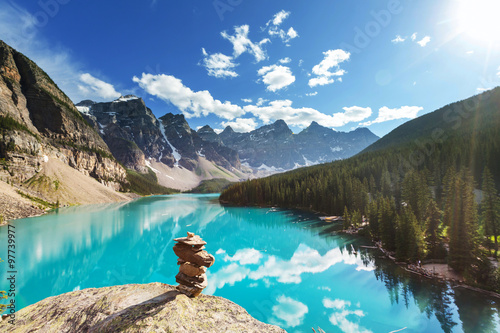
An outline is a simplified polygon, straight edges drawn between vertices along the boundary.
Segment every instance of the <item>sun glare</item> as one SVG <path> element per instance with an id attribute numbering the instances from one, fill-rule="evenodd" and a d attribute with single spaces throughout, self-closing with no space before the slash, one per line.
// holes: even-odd
<path id="1" fill-rule="evenodd" d="M 500 42 L 500 0 L 460 0 L 458 7 L 458 18 L 460 22 L 460 31 L 469 37 L 478 40 L 490 42 Z"/>

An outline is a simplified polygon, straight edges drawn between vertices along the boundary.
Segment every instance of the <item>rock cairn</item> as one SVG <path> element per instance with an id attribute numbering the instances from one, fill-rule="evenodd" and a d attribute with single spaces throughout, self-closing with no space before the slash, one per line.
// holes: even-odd
<path id="1" fill-rule="evenodd" d="M 188 232 L 186 237 L 174 239 L 177 242 L 173 248 L 174 252 L 178 257 L 179 272 L 176 276 L 176 280 L 180 285 L 176 287 L 179 291 L 191 297 L 195 297 L 199 295 L 207 285 L 207 280 L 206 271 L 208 267 L 212 266 L 215 260 L 214 257 L 204 250 L 206 243 L 198 236 L 193 233 Z"/>

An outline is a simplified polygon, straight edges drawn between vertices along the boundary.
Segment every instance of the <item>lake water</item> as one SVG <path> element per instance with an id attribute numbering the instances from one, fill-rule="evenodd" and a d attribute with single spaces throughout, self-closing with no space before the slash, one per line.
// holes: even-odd
<path id="1" fill-rule="evenodd" d="M 187 231 L 194 232 L 207 241 L 206 250 L 215 256 L 215 263 L 208 271 L 208 286 L 203 293 L 224 297 L 242 306 L 255 318 L 284 328 L 289 332 L 312 332 L 311 327 L 320 327 L 327 332 L 389 332 L 406 328 L 400 332 L 500 332 L 499 301 L 465 290 L 454 290 L 445 284 L 431 282 L 405 272 L 385 259 L 380 259 L 378 251 L 358 248 L 362 241 L 353 236 L 331 234 L 334 226 L 323 223 L 315 216 L 307 213 L 263 208 L 231 208 L 219 206 L 216 195 L 176 195 L 148 197 L 125 203 L 64 208 L 45 216 L 15 221 L 16 235 L 17 288 L 20 292 L 16 300 L 19 309 L 47 297 L 79 289 L 134 283 L 161 282 L 176 285 L 175 276 L 178 272 L 177 259 L 172 250 L 174 238 L 185 236 Z M 6 259 L 7 228 L 0 229 L 0 257 Z M 1 266 L 0 290 L 7 289 L 5 261 Z M 351 243 L 358 253 L 352 254 Z"/>

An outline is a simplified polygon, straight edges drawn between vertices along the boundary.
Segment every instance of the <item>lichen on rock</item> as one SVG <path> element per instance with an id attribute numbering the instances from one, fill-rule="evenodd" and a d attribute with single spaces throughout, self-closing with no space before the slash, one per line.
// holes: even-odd
<path id="1" fill-rule="evenodd" d="M 86 289 L 48 298 L 18 311 L 16 315 L 16 321 L 14 326 L 5 321 L 0 322 L 0 332 L 7 332 L 94 332 L 105 333 L 126 332 L 201 332 L 270 332 L 287 332 L 280 328 L 260 322 L 249 315 L 244 309 L 232 302 L 223 298 L 213 296 L 201 295 L 196 298 L 191 298 L 179 292 L 175 287 L 160 283 L 134 284 L 101 288 Z"/>

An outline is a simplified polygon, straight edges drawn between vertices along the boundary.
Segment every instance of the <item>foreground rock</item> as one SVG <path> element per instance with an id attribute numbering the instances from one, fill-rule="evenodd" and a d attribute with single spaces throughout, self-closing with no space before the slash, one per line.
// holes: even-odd
<path id="1" fill-rule="evenodd" d="M 17 313 L 15 326 L 10 325 L 6 320 L 0 323 L 1 332 L 125 332 L 249 332 L 287 332 L 278 327 L 262 323 L 253 318 L 241 307 L 223 298 L 213 296 L 201 295 L 196 298 L 191 298 L 179 292 L 172 286 L 159 283 L 152 283 L 143 285 L 135 284 L 94 289 L 87 289 L 48 298 L 21 310 Z"/>

